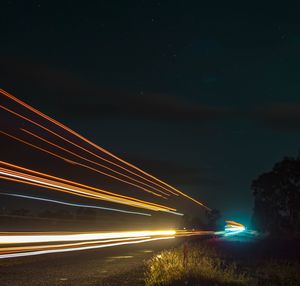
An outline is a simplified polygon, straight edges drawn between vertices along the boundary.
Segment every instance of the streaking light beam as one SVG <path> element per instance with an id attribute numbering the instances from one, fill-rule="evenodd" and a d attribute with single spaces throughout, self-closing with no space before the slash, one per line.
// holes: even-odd
<path id="1" fill-rule="evenodd" d="M 150 214 L 145 213 L 130 211 L 112 208 L 96 206 L 81 204 L 70 203 L 61 201 L 44 198 L 37 197 L 24 195 L 7 193 L 2 193 L 4 194 L 0 194 L 0 195 L 4 195 L 9 196 L 22 198 L 35 200 L 49 202 L 64 205 L 76 207 L 80 207 L 98 209 L 112 211 L 131 214 L 137 215 L 150 216 L 152 215 Z"/>

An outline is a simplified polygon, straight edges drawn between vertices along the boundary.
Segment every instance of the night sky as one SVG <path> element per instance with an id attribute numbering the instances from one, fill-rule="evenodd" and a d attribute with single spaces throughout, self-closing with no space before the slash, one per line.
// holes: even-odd
<path id="1" fill-rule="evenodd" d="M 100 145 L 204 202 L 210 207 L 219 209 L 224 217 L 247 223 L 251 215 L 253 203 L 250 186 L 253 179 L 286 155 L 296 155 L 300 145 L 300 27 L 299 8 L 290 6 L 262 5 L 221 6 L 217 1 L 210 4 L 200 1 L 1 1 L 0 31 L 1 35 L 0 56 L 0 84 L 2 88 L 74 129 Z"/>

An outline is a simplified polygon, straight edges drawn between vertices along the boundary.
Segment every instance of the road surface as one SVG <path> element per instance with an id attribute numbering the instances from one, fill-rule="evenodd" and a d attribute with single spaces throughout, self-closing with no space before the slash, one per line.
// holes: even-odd
<path id="1" fill-rule="evenodd" d="M 130 285 L 143 285 L 144 261 L 148 259 L 157 252 L 178 245 L 181 241 L 180 237 L 175 239 L 155 241 L 141 244 L 122 246 L 92 250 L 66 253 L 48 254 L 18 258 L 4 259 L 0 260 L 0 282 L 1 286 L 12 285 L 29 285 L 33 286 L 38 285 Z"/>

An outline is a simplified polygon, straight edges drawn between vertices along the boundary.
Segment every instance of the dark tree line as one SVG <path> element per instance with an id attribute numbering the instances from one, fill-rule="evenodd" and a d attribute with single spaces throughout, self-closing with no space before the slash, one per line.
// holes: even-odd
<path id="1" fill-rule="evenodd" d="M 190 229 L 200 229 L 207 230 L 211 229 L 212 230 L 216 230 L 217 228 L 217 223 L 221 216 L 220 212 L 215 209 L 211 209 L 213 210 L 207 211 L 205 212 L 204 216 L 190 216 L 189 214 L 185 214 L 182 219 L 181 226 Z"/>
<path id="2" fill-rule="evenodd" d="M 253 225 L 257 230 L 279 235 L 283 234 L 292 236 L 299 235 L 300 231 L 300 154 L 296 157 L 287 157 L 275 164 L 272 170 L 259 176 L 259 177 L 252 182 L 252 187 L 254 198 L 254 211 L 252 221 Z"/>

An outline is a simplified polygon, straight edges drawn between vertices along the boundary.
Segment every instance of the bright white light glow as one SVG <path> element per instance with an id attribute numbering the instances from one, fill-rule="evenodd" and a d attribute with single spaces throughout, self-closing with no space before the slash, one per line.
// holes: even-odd
<path id="1" fill-rule="evenodd" d="M 49 242 L 72 241 L 83 241 L 102 240 L 106 239 L 129 238 L 133 238 L 149 236 L 172 236 L 176 234 L 176 230 L 159 230 L 157 231 L 141 231 L 121 232 L 99 233 L 101 232 L 89 233 L 63 234 L 30 234 L 26 235 L 22 234 L 15 235 L 13 234 L 9 235 L 5 235 L 1 234 L 0 237 L 0 244 L 5 244 L 28 243 L 38 243 Z"/>

